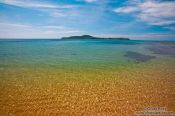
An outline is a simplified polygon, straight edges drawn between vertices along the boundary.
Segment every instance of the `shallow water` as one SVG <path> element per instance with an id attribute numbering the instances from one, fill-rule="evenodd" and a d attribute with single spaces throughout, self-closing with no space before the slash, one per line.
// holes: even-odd
<path id="1" fill-rule="evenodd" d="M 0 40 L 0 115 L 63 115 L 132 115 L 137 111 L 141 110 L 145 107 L 153 106 L 158 107 L 165 107 L 170 111 L 174 111 L 175 107 L 175 72 L 174 74 L 175 64 L 174 54 L 175 48 L 175 42 L 151 41 L 140 41 L 134 40 L 130 41 L 108 40 L 82 40 L 75 40 Z"/>

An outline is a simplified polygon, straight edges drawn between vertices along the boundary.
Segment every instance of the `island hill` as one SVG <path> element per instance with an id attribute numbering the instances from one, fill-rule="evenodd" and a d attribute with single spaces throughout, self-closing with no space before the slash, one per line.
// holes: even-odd
<path id="1" fill-rule="evenodd" d="M 106 39 L 119 40 L 131 40 L 128 38 L 120 38 L 122 37 L 118 38 L 109 38 L 111 37 L 108 38 L 96 37 L 88 35 L 83 35 L 81 36 L 76 36 L 64 37 L 60 38 L 63 39 Z"/>

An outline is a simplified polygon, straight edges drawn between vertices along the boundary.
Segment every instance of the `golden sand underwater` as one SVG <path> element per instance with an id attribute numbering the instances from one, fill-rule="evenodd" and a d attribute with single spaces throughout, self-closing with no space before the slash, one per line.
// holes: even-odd
<path id="1" fill-rule="evenodd" d="M 63 115 L 74 116 L 80 116 L 84 115 L 91 116 L 95 115 L 102 116 L 134 116 L 136 111 L 140 111 L 147 107 L 166 107 L 168 111 L 172 111 L 175 112 L 175 71 L 174 73 L 175 66 L 170 62 L 153 62 L 142 64 L 137 64 L 131 68 L 132 67 L 121 69 L 115 69 L 110 71 L 100 70 L 70 70 L 64 71 L 60 69 L 54 69 L 47 70 L 43 68 L 39 69 L 36 68 L 32 70 L 13 68 L 1 69 L 0 72 L 1 76 L 0 87 L 0 116 L 59 116 Z"/>

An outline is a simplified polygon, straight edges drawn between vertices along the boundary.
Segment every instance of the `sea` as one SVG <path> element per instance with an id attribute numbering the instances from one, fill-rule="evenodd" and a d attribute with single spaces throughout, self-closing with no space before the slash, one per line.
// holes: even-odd
<path id="1" fill-rule="evenodd" d="M 146 107 L 165 107 L 167 111 L 175 112 L 175 41 L 162 41 L 140 40 L 120 40 L 98 39 L 18 39 L 0 39 L 0 115 L 4 116 L 8 116 L 12 115 L 16 116 L 33 115 L 37 116 L 66 115 L 74 116 L 75 115 L 118 115 L 125 116 L 134 115 L 138 111 L 142 111 Z"/>

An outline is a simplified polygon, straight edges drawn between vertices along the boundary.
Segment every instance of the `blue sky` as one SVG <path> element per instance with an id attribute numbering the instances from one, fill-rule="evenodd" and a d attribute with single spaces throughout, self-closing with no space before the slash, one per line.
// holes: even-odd
<path id="1" fill-rule="evenodd" d="M 132 39 L 140 39 L 163 40 L 175 40 L 175 0 L 0 0 L 0 38 L 57 38 L 65 36 L 77 35 L 88 34 L 96 36 L 105 37 L 128 37 Z"/>

